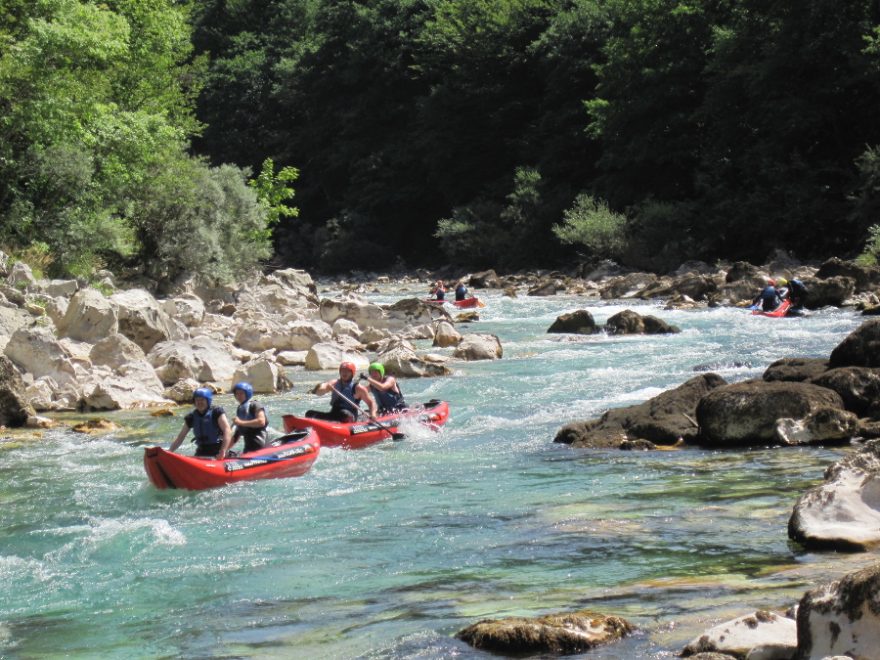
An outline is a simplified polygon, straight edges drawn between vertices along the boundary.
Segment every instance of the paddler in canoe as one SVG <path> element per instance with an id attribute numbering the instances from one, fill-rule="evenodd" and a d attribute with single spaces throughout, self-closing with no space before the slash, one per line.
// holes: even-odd
<path id="1" fill-rule="evenodd" d="M 235 429 L 233 436 L 233 445 L 241 436 L 244 440 L 244 453 L 255 451 L 263 448 L 267 445 L 269 437 L 268 428 L 269 423 L 265 406 L 253 398 L 253 386 L 247 382 L 238 382 L 233 387 L 233 395 L 239 404 L 233 422 Z"/>
<path id="2" fill-rule="evenodd" d="M 445 301 L 445 295 L 446 291 L 442 280 L 438 280 L 430 291 L 430 295 L 432 295 L 434 300 L 441 301 Z"/>
<path id="3" fill-rule="evenodd" d="M 370 364 L 368 370 L 369 376 L 361 375 L 361 380 L 368 380 L 371 394 L 377 403 L 377 407 L 380 415 L 385 415 L 408 408 L 395 377 L 390 375 L 385 375 L 384 365 L 378 362 Z"/>
<path id="4" fill-rule="evenodd" d="M 455 301 L 464 301 L 467 297 L 468 291 L 462 280 L 459 280 L 455 288 Z"/>
<path id="5" fill-rule="evenodd" d="M 369 410 L 369 414 L 373 419 L 378 415 L 376 405 L 367 387 L 355 380 L 356 366 L 351 362 L 341 362 L 339 369 L 339 378 L 318 384 L 313 388 L 312 393 L 320 395 L 331 393 L 331 410 L 327 412 L 307 410 L 303 416 L 312 418 L 346 423 L 356 421 L 363 412 L 360 407 L 361 402 L 366 403 Z"/>
<path id="6" fill-rule="evenodd" d="M 193 393 L 194 410 L 185 416 L 183 426 L 175 439 L 171 444 L 168 451 L 174 453 L 192 429 L 196 445 L 196 456 L 214 457 L 218 460 L 225 459 L 232 442 L 232 431 L 223 407 L 212 405 L 213 391 L 204 387 L 196 389 Z"/>
<path id="7" fill-rule="evenodd" d="M 752 308 L 756 309 L 760 302 L 762 312 L 772 312 L 778 308 L 782 301 L 777 288 L 775 279 L 769 278 L 765 287 L 752 302 Z"/>

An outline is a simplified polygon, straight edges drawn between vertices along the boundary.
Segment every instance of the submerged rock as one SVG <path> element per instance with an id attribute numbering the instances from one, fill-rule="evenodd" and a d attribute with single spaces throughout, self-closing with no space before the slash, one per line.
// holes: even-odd
<path id="1" fill-rule="evenodd" d="M 633 632 L 635 628 L 623 618 L 599 614 L 584 610 L 572 613 L 548 615 L 534 618 L 513 617 L 497 620 L 484 620 L 470 626 L 457 633 L 456 637 L 476 648 L 499 653 L 521 654 L 530 653 L 583 653 L 599 645 L 617 640 Z"/>

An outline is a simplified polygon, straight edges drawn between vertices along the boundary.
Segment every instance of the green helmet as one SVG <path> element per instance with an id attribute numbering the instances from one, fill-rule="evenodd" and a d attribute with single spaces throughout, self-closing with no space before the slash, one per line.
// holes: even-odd
<path id="1" fill-rule="evenodd" d="M 377 371 L 381 374 L 379 375 L 384 378 L 385 372 L 384 366 L 381 363 L 375 362 L 370 364 L 368 370 L 371 371 Z"/>

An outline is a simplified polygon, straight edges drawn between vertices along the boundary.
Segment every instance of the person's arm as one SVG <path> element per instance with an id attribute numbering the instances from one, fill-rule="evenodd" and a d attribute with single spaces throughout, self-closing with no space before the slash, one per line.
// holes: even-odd
<path id="1" fill-rule="evenodd" d="M 331 380 L 317 385 L 312 389 L 312 394 L 322 395 L 326 394 L 332 391 L 335 381 Z"/>
<path id="2" fill-rule="evenodd" d="M 216 457 L 219 461 L 225 458 L 232 443 L 232 431 L 228 420 L 224 412 L 217 418 L 217 422 L 222 434 L 222 438 L 221 447 Z"/>
<path id="3" fill-rule="evenodd" d="M 174 453 L 181 444 L 190 430 L 190 428 L 185 421 L 176 438 L 171 444 L 168 451 Z"/>
<path id="4" fill-rule="evenodd" d="M 378 414 L 377 407 L 375 402 L 367 387 L 359 384 L 356 388 L 356 398 L 366 403 L 371 417 L 376 417 Z"/>
<path id="5" fill-rule="evenodd" d="M 391 390 L 395 387 L 396 383 L 396 379 L 392 376 L 387 377 L 384 382 L 376 380 L 368 376 L 366 379 L 370 384 L 378 389 L 383 391 L 387 391 Z"/>

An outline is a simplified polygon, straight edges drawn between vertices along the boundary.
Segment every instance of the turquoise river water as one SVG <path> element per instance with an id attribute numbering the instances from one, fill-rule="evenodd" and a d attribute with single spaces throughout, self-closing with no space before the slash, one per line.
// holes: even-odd
<path id="1" fill-rule="evenodd" d="M 562 423 L 597 416 L 607 408 L 638 403 L 685 381 L 707 364 L 731 382 L 759 376 L 770 362 L 784 356 L 823 357 L 863 320 L 851 311 L 828 310 L 803 319 L 768 319 L 734 308 L 671 312 L 650 303 L 597 302 L 570 296 L 512 299 L 488 292 L 480 319 L 464 331 L 496 333 L 504 346 L 503 360 L 455 363 L 452 377 L 402 381 L 408 400 L 446 399 L 451 403 L 451 420 L 440 433 L 409 427 L 406 440 L 355 451 L 324 449 L 311 471 L 301 478 L 253 482 L 202 492 L 159 491 L 147 483 L 141 460 L 144 446 L 170 443 L 186 407 L 173 418 L 153 418 L 146 411 L 103 414 L 123 426 L 119 432 L 88 437 L 65 430 L 79 415 L 58 416 L 63 425 L 36 438 L 16 433 L 0 440 L 0 658 L 491 658 L 455 640 L 454 633 L 479 619 L 586 609 L 624 616 L 639 627 L 637 635 L 587 654 L 590 658 L 673 658 L 683 645 L 714 623 L 761 607 L 776 608 L 795 602 L 808 587 L 869 562 L 867 555 L 808 554 L 787 540 L 786 525 L 794 501 L 845 449 L 815 448 L 636 452 L 579 450 L 551 442 Z M 625 337 L 547 335 L 546 330 L 560 312 L 588 308 L 600 324 L 625 307 L 654 314 L 681 327 L 681 335 Z M 307 388 L 331 375 L 290 370 L 294 391 L 267 397 L 273 426 L 280 427 L 280 415 L 328 403 L 307 393 Z M 376 302 L 392 302 L 407 293 L 388 289 L 367 295 Z M 217 397 L 229 411 L 232 397 Z"/>

